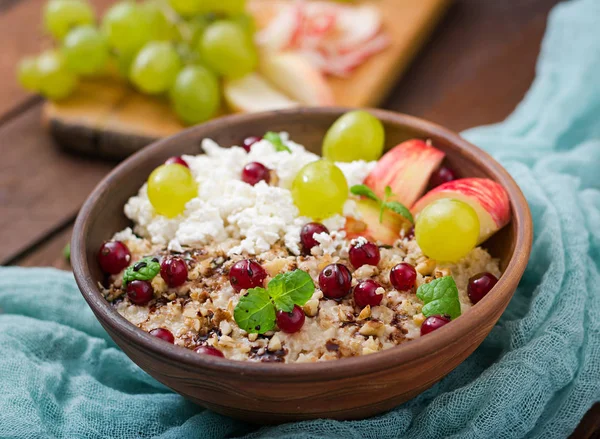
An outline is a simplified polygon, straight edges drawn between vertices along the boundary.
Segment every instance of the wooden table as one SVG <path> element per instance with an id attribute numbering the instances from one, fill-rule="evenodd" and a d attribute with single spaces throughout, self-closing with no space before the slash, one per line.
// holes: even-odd
<path id="1" fill-rule="evenodd" d="M 40 126 L 41 98 L 24 93 L 14 80 L 14 70 L 18 59 L 27 54 L 35 53 L 48 44 L 41 31 L 41 9 L 45 0 L 0 0 L 0 39 L 2 46 L 0 53 L 0 142 L 0 234 L 3 244 L 0 250 L 0 264 L 6 265 L 70 267 L 62 256 L 62 249 L 69 240 L 74 219 L 80 206 L 96 184 L 115 164 L 71 155 L 61 151 Z M 383 107 L 429 119 L 457 131 L 473 126 L 501 121 L 512 111 L 528 89 L 534 77 L 535 64 L 549 11 L 558 0 L 457 0 L 430 41 L 385 103 Z M 581 422 L 573 437 L 591 437 L 600 433 L 600 405 L 596 404 Z M 94 0 L 97 11 L 102 12 L 113 0 Z"/>

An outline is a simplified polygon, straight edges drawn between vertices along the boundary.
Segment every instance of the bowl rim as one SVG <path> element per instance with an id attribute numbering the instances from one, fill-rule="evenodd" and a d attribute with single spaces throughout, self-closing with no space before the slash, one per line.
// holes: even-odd
<path id="1" fill-rule="evenodd" d="M 480 322 L 493 317 L 496 307 L 510 300 L 526 267 L 531 250 L 533 231 L 531 215 L 526 199 L 517 184 L 504 168 L 487 153 L 450 130 L 428 121 L 401 113 L 378 109 L 365 109 L 384 122 L 408 127 L 431 134 L 458 148 L 463 155 L 486 163 L 488 169 L 507 191 L 511 205 L 512 221 L 516 222 L 516 234 L 513 254 L 501 277 L 490 294 L 469 310 L 469 317 L 455 320 L 426 337 L 421 337 L 374 354 L 336 360 L 311 363 L 266 363 L 234 360 L 197 354 L 191 350 L 167 343 L 138 328 L 123 317 L 105 300 L 91 274 L 86 258 L 85 238 L 89 231 L 90 215 L 96 203 L 106 191 L 112 181 L 131 171 L 143 156 L 158 151 L 165 145 L 186 137 L 201 137 L 202 131 L 225 129 L 240 122 L 290 115 L 317 114 L 336 117 L 355 108 L 344 107 L 317 107 L 280 110 L 258 113 L 226 116 L 184 130 L 174 135 L 158 140 L 126 159 L 101 180 L 84 203 L 76 219 L 71 244 L 71 260 L 75 279 L 84 298 L 99 320 L 121 336 L 157 359 L 168 359 L 184 367 L 197 369 L 206 374 L 219 375 L 225 373 L 242 375 L 248 378 L 258 378 L 264 381 L 279 381 L 284 378 L 287 382 L 325 381 L 356 376 L 358 372 L 372 373 L 417 360 L 461 339 L 476 329 Z"/>

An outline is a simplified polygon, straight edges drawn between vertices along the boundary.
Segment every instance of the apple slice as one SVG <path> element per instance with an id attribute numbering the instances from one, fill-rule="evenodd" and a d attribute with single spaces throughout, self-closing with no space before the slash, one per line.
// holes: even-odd
<path id="1" fill-rule="evenodd" d="M 234 112 L 257 112 L 297 107 L 299 103 L 292 100 L 272 87 L 266 80 L 256 73 L 251 73 L 239 79 L 231 80 L 225 80 L 224 85 L 224 95 L 228 105 Z"/>
<path id="2" fill-rule="evenodd" d="M 422 140 L 414 139 L 403 142 L 389 151 L 380 159 L 375 167 L 367 177 L 363 183 L 370 187 L 381 199 L 385 194 L 385 187 L 390 186 L 394 195 L 392 199 L 400 202 L 410 209 L 415 202 L 423 193 L 433 172 L 439 167 L 446 154 Z"/>
<path id="3" fill-rule="evenodd" d="M 259 64 L 259 69 L 261 74 L 281 91 L 293 99 L 305 105 L 312 106 L 325 106 L 334 104 L 334 100 L 333 93 L 330 87 L 319 70 L 312 66 L 308 60 L 302 56 L 291 52 L 286 52 L 277 54 L 269 53 L 264 53 Z"/>
<path id="4" fill-rule="evenodd" d="M 377 202 L 366 198 L 362 198 L 356 201 L 356 206 L 361 218 L 346 217 L 345 229 L 348 238 L 352 239 L 357 237 L 362 236 L 374 242 L 378 241 L 387 245 L 393 245 L 395 241 L 399 238 L 401 229 L 410 225 L 406 219 L 399 215 L 386 209 L 382 218 L 382 222 L 379 221 L 380 217 L 380 208 Z"/>
<path id="5" fill-rule="evenodd" d="M 431 190 L 414 205 L 412 211 L 416 215 L 430 203 L 441 198 L 453 198 L 468 203 L 478 214 L 480 225 L 480 233 L 478 244 L 487 240 L 490 236 L 503 227 L 509 222 L 511 217 L 509 199 L 506 190 L 499 184 L 489 179 L 483 178 L 463 178 L 445 183 Z"/>

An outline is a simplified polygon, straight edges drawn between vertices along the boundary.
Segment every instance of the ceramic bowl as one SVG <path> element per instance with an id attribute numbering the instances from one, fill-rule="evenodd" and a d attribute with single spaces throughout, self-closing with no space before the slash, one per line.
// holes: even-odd
<path id="1" fill-rule="evenodd" d="M 487 154 L 451 131 L 429 122 L 405 115 L 381 110 L 370 110 L 385 124 L 387 149 L 409 138 L 427 138 L 447 154 L 447 162 L 462 177 L 487 177 L 500 183 L 508 191 L 512 212 L 512 221 L 483 245 L 500 260 L 503 275 L 492 291 L 465 315 L 431 334 L 375 354 L 333 361 L 304 364 L 276 364 L 236 361 L 204 355 L 166 343 L 135 327 L 118 314 L 102 296 L 98 284 L 103 277 L 95 258 L 101 243 L 130 224 L 123 212 L 123 206 L 145 181 L 152 170 L 171 156 L 201 153 L 201 140 L 207 137 L 222 145 L 239 144 L 245 137 L 271 131 L 288 131 L 292 139 L 316 153 L 320 153 L 323 136 L 334 121 L 348 109 L 341 108 L 306 108 L 221 118 L 192 128 L 152 144 L 123 162 L 98 185 L 83 206 L 76 221 L 72 242 L 72 263 L 76 280 L 85 299 L 104 328 L 129 357 L 147 373 L 195 403 L 226 415 L 258 423 L 272 423 L 317 418 L 358 419 L 386 411 L 424 391 L 450 372 L 475 350 L 491 330 L 510 300 L 525 269 L 531 249 L 532 223 L 527 203 L 520 189 L 505 169 Z"/>

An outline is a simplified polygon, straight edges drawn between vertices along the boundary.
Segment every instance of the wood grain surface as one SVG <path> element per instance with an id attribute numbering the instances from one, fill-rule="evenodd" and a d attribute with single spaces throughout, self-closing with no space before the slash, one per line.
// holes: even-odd
<path id="1" fill-rule="evenodd" d="M 477 125 L 499 122 L 511 113 L 530 86 L 535 74 L 535 65 L 549 10 L 558 0 L 455 0 L 443 20 L 382 106 L 428 119 L 457 131 Z M 15 64 L 22 56 L 35 53 L 46 45 L 40 26 L 42 0 L 0 0 L 0 123 L 0 151 L 4 159 L 0 162 L 0 220 L 3 224 L 0 234 L 3 242 L 11 237 L 20 244 L 11 248 L 0 246 L 0 263 L 68 268 L 60 253 L 69 240 L 73 215 L 90 192 L 93 180 L 98 181 L 114 164 L 109 162 L 92 162 L 87 172 L 95 172 L 87 186 L 74 184 L 71 190 L 79 192 L 73 199 L 62 195 L 57 201 L 67 210 L 47 220 L 45 227 L 26 226 L 14 212 L 18 210 L 25 216 L 44 217 L 44 208 L 30 201 L 35 190 L 28 185 L 14 183 L 43 172 L 43 167 L 61 166 L 73 175 L 82 173 L 78 160 L 63 152 L 42 131 L 39 124 L 41 100 L 22 91 L 14 79 Z M 600 430 L 600 403 L 588 412 L 572 438 L 597 438 Z M 5 154 L 14 148 L 32 151 L 51 149 L 56 158 L 48 162 L 33 160 L 26 154 Z M 43 182 L 47 190 L 59 193 L 60 185 L 50 178 Z M 113 0 L 91 0 L 97 11 L 105 9 Z M 9 142 L 5 136 L 6 131 L 14 131 Z M 28 132 L 36 132 L 36 136 L 29 136 Z M 3 221 L 9 215 L 12 221 Z"/>

